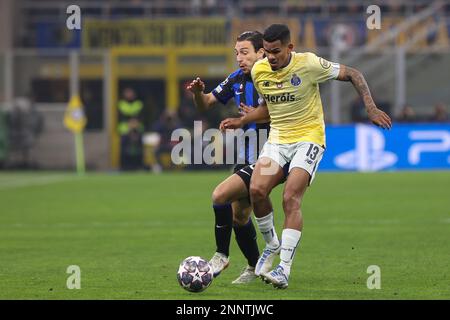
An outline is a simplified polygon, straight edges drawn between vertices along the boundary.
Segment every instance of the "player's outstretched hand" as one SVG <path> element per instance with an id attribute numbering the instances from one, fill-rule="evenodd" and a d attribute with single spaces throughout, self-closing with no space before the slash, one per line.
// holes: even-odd
<path id="1" fill-rule="evenodd" d="M 384 129 L 390 129 L 392 126 L 392 121 L 391 119 L 386 113 L 379 109 L 376 108 L 369 112 L 368 111 L 368 116 L 371 122 L 375 125 L 380 127 Z"/>
<path id="2" fill-rule="evenodd" d="M 239 110 L 240 114 L 244 115 L 251 112 L 255 110 L 255 108 L 248 106 L 243 103 L 240 103 L 240 105 Z"/>
<path id="3" fill-rule="evenodd" d="M 190 91 L 194 94 L 203 92 L 205 89 L 205 85 L 203 81 L 198 77 L 192 81 L 186 88 L 186 89 Z"/>
<path id="4" fill-rule="evenodd" d="M 221 131 L 225 131 L 227 129 L 237 129 L 242 127 L 243 126 L 241 118 L 228 118 L 220 122 L 219 128 Z"/>

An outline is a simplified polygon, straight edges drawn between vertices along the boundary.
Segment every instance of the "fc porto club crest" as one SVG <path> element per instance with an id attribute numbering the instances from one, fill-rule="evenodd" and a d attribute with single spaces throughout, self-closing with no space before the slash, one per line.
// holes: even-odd
<path id="1" fill-rule="evenodd" d="M 292 81 L 290 81 L 293 86 L 297 86 L 301 84 L 301 80 L 300 77 L 299 77 L 295 74 L 293 74 L 291 80 Z"/>

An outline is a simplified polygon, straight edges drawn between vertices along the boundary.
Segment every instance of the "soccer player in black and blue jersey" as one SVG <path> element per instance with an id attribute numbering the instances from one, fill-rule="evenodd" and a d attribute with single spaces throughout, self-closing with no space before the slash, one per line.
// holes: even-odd
<path id="1" fill-rule="evenodd" d="M 244 160 L 242 164 L 237 164 L 234 168 L 234 173 L 218 185 L 213 192 L 212 198 L 215 215 L 215 224 L 216 252 L 210 261 L 212 265 L 215 277 L 229 265 L 229 249 L 232 229 L 234 230 L 237 242 L 248 262 L 248 265 L 237 279 L 233 281 L 234 284 L 247 283 L 256 278 L 254 270 L 259 257 L 259 251 L 256 239 L 256 232 L 250 216 L 252 209 L 249 199 L 249 186 L 254 164 L 256 162 L 261 145 L 264 141 L 258 141 L 260 136 L 266 137 L 270 126 L 268 119 L 255 123 L 250 123 L 242 129 L 247 130 L 267 130 L 262 136 L 256 131 L 256 141 L 249 139 L 239 151 L 238 159 Z M 255 108 L 259 105 L 258 100 L 259 96 L 253 85 L 250 74 L 252 68 L 256 61 L 262 59 L 264 55 L 262 34 L 256 31 L 248 31 L 238 36 L 235 48 L 236 58 L 239 68 L 229 76 L 210 93 L 204 94 L 205 86 L 200 77 L 193 80 L 187 87 L 193 94 L 194 103 L 200 111 L 205 111 L 218 102 L 225 104 L 233 97 L 237 107 L 248 112 L 250 108 Z M 270 199 L 267 204 L 271 206 Z"/>

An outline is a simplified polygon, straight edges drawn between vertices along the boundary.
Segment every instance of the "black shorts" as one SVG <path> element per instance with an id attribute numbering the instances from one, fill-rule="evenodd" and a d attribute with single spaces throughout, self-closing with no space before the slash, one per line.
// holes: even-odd
<path id="1" fill-rule="evenodd" d="M 255 164 L 249 164 L 251 165 L 245 164 L 238 164 L 233 168 L 233 172 L 239 176 L 244 182 L 246 186 L 248 191 L 249 191 L 251 177 L 255 166 Z M 289 168 L 290 162 L 283 167 L 284 175 L 284 177 L 280 184 L 284 183 L 286 180 L 289 172 Z"/>
<path id="2" fill-rule="evenodd" d="M 249 191 L 251 177 L 255 166 L 255 164 L 247 165 L 249 164 L 237 164 L 233 169 L 233 173 L 237 174 L 244 182 L 247 188 L 247 191 Z"/>

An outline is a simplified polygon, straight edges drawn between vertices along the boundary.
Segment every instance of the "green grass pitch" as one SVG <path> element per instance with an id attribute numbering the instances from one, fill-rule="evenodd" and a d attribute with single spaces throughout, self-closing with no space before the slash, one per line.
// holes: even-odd
<path id="1" fill-rule="evenodd" d="M 210 196 L 214 186 L 227 176 L 228 172 L 167 173 L 155 175 L 145 173 L 129 174 L 89 174 L 84 177 L 63 173 L 0 173 L 0 299 L 255 299 L 259 300 L 290 299 L 450 299 L 450 171 L 437 172 L 335 173 L 319 172 L 313 185 L 306 194 L 303 205 L 304 225 L 302 240 L 294 261 L 288 290 L 278 290 L 260 281 L 238 286 L 230 284 L 246 264 L 232 236 L 230 265 L 205 292 L 197 294 L 184 291 L 176 282 L 176 272 L 181 259 L 191 255 L 199 255 L 209 259 L 215 251 L 213 219 Z M 281 234 L 283 219 L 281 200 L 282 187 L 278 187 L 270 194 L 274 205 L 277 231 Z M 68 290 L 66 286 L 68 265 L 78 265 L 81 270 L 81 289 Z M 381 289 L 368 290 L 367 285 L 369 265 L 378 265 L 381 271 Z M 261 250 L 263 246 L 262 237 L 257 233 Z"/>

